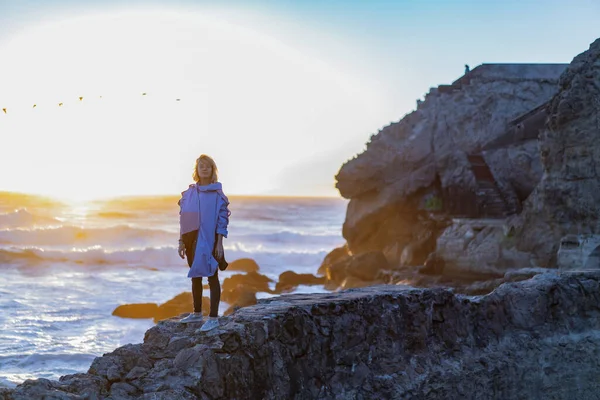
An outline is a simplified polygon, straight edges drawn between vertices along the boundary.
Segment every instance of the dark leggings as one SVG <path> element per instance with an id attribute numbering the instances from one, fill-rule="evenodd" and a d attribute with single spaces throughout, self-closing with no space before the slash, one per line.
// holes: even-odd
<path id="1" fill-rule="evenodd" d="M 220 283 L 218 277 L 218 268 L 214 275 L 208 278 L 208 280 L 210 291 L 210 317 L 217 317 L 221 292 Z M 202 313 L 203 288 L 202 277 L 195 278 L 192 278 L 192 290 L 194 306 L 194 312 Z"/>
<path id="2" fill-rule="evenodd" d="M 217 317 L 220 300 L 221 291 L 220 284 L 218 277 L 218 267 L 214 275 L 208 278 L 208 281 L 210 289 L 210 317 Z M 181 235 L 186 249 L 186 256 L 188 264 L 191 268 L 195 254 L 195 249 L 198 232 L 197 230 Z M 201 277 L 196 278 L 192 278 L 192 290 L 194 306 L 194 312 L 202 312 L 203 286 Z"/>

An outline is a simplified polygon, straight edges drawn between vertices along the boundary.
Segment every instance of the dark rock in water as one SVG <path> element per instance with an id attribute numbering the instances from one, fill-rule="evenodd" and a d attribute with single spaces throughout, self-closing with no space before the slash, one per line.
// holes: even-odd
<path id="1" fill-rule="evenodd" d="M 287 271 L 280 274 L 276 287 L 275 291 L 278 293 L 287 292 L 294 290 L 297 286 L 302 285 L 321 285 L 326 283 L 326 277 L 318 277 L 311 274 L 299 274 L 292 271 Z"/>
<path id="2" fill-rule="evenodd" d="M 191 292 L 184 292 L 160 305 L 154 318 L 155 322 L 177 316 L 183 313 L 189 313 L 193 311 L 193 298 Z M 210 299 L 204 295 L 202 305 L 202 311 L 204 315 L 208 315 L 210 311 Z"/>
<path id="3" fill-rule="evenodd" d="M 139 303 L 135 304 L 127 304 L 118 306 L 113 312 L 112 315 L 124 318 L 134 318 L 145 319 L 154 318 L 158 310 L 158 305 L 154 303 Z"/>
<path id="4" fill-rule="evenodd" d="M 193 298 L 191 292 L 183 292 L 164 303 L 160 305 L 158 311 L 156 315 L 156 321 L 158 321 L 176 316 L 183 313 L 188 313 L 193 311 Z"/>
<path id="5" fill-rule="evenodd" d="M 243 306 L 256 303 L 248 303 L 242 299 L 249 298 L 249 293 L 256 299 L 255 295 L 258 291 L 253 287 L 242 285 L 238 285 L 233 287 L 228 286 L 227 289 L 223 289 L 221 295 L 221 300 L 227 303 L 232 306 Z"/>
<path id="6" fill-rule="evenodd" d="M 322 263 L 317 272 L 320 275 L 326 275 L 327 268 L 332 265 L 345 260 L 349 259 L 351 256 L 349 252 L 347 244 L 344 244 L 343 246 L 336 248 L 329 253 L 324 259 Z"/>
<path id="7" fill-rule="evenodd" d="M 256 272 L 250 272 L 246 274 L 237 274 L 227 278 L 223 281 L 222 286 L 222 292 L 228 291 L 235 288 L 239 285 L 255 289 L 256 292 L 265 292 L 272 293 L 269 285 L 273 280 L 264 275 L 260 274 Z"/>
<path id="8" fill-rule="evenodd" d="M 160 305 L 153 303 L 129 304 L 119 306 L 114 310 L 112 315 L 118 316 L 124 318 L 153 318 L 155 322 L 174 317 L 184 313 L 189 313 L 193 311 L 193 298 L 191 292 L 184 292 Z M 202 311 L 204 315 L 208 315 L 210 311 L 210 299 L 204 295 L 202 305 Z"/>
<path id="9" fill-rule="evenodd" d="M 221 300 L 231 305 L 224 315 L 228 315 L 237 309 L 242 307 L 257 304 L 256 293 L 260 292 L 271 293 L 275 293 L 269 288 L 269 283 L 273 281 L 268 277 L 255 272 L 250 272 L 246 274 L 237 274 L 225 279 L 222 284 Z"/>
<path id="10" fill-rule="evenodd" d="M 227 270 L 230 271 L 255 272 L 259 272 L 259 268 L 258 264 L 252 259 L 248 258 L 242 258 L 232 261 L 234 262 L 229 263 Z"/>
<path id="11" fill-rule="evenodd" d="M 257 304 L 256 292 L 246 289 L 245 291 L 243 287 L 236 293 L 235 299 L 230 299 L 226 302 L 231 305 L 224 313 L 225 316 L 229 315 L 239 309 L 245 307 Z"/>
<path id="12" fill-rule="evenodd" d="M 168 320 L 160 322 L 146 333 L 143 344 L 127 345 L 96 359 L 87 373 L 67 376 L 56 382 L 41 379 L 27 381 L 14 389 L 1 391 L 3 399 L 82 399 L 86 398 L 161 399 L 189 399 L 250 398 L 254 399 L 307 398 L 334 399 L 344 398 L 485 399 L 597 399 L 600 383 L 597 378 L 600 353 L 600 274 L 542 274 L 523 282 L 504 284 L 488 295 L 473 298 L 442 289 L 421 289 L 397 285 L 385 285 L 330 294 L 288 295 L 266 300 L 221 319 L 219 328 L 207 333 L 199 332 L 196 327 Z"/>

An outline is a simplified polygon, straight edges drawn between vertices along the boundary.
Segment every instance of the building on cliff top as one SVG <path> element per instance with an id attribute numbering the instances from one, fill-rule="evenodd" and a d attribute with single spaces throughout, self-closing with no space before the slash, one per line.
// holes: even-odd
<path id="1" fill-rule="evenodd" d="M 481 80 L 546 80 L 556 81 L 565 70 L 569 64 L 517 63 L 483 63 L 456 80 L 450 85 L 439 85 L 436 92 L 443 93 L 447 93 L 459 90 L 464 86 L 476 81 Z"/>

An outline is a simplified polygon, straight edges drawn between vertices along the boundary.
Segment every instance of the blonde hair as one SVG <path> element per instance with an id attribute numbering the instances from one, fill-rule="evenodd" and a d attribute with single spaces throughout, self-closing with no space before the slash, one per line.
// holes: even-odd
<path id="1" fill-rule="evenodd" d="M 212 171 L 211 182 L 209 183 L 216 183 L 218 180 L 218 170 L 215 162 L 209 155 L 201 154 L 196 160 L 194 169 L 192 177 L 197 184 L 200 180 L 200 176 L 198 174 L 198 166 L 201 161 L 205 161 L 209 163 L 211 167 Z"/>

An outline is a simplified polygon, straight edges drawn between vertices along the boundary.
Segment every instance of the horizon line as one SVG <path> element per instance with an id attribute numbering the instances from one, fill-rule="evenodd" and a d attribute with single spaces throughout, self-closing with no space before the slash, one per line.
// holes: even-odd
<path id="1" fill-rule="evenodd" d="M 173 197 L 177 198 L 181 194 L 168 194 L 164 193 L 148 194 L 129 194 L 99 197 L 95 197 L 88 199 L 80 200 L 76 200 L 38 193 L 16 191 L 4 190 L 0 190 L 0 195 L 11 195 L 35 197 L 62 202 L 85 202 L 104 201 L 155 197 L 156 198 L 164 197 L 165 198 Z M 258 199 L 262 198 L 275 199 L 333 199 L 346 200 L 340 195 L 335 196 L 321 195 L 296 195 L 274 194 L 229 194 L 228 198 L 244 199 Z"/>

